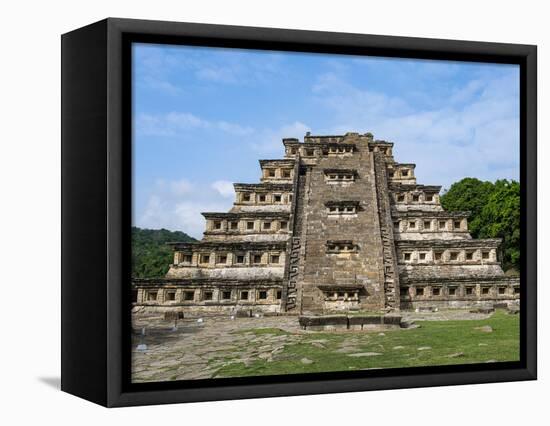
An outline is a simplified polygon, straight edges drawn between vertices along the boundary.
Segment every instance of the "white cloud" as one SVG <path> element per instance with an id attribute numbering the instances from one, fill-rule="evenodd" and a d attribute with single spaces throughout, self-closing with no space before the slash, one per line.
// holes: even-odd
<path id="1" fill-rule="evenodd" d="M 225 121 L 218 121 L 215 125 L 218 129 L 226 133 L 235 135 L 240 136 L 250 135 L 250 134 L 254 133 L 254 129 L 249 126 L 242 126 L 234 123 L 230 123 Z"/>
<path id="2" fill-rule="evenodd" d="M 138 70 L 136 83 L 138 86 L 152 89 L 157 92 L 161 92 L 170 95 L 181 95 L 183 92 L 182 88 L 173 83 L 173 78 L 170 77 L 170 71 L 179 63 L 172 55 L 168 55 L 160 48 L 148 45 L 143 45 L 135 49 L 135 54 L 136 58 L 135 63 Z"/>
<path id="3" fill-rule="evenodd" d="M 378 117 L 382 116 L 389 117 L 411 112 L 412 110 L 403 99 L 386 95 L 386 94 L 373 91 L 360 89 L 349 83 L 335 72 L 330 72 L 320 75 L 317 79 L 312 88 L 312 92 L 316 97 L 317 102 L 328 108 L 336 110 L 341 118 L 345 117 L 349 120 L 354 120 L 361 119 L 365 117 L 374 116 Z"/>
<path id="4" fill-rule="evenodd" d="M 283 148 L 282 139 L 285 138 L 293 138 L 291 137 L 302 139 L 306 132 L 311 130 L 309 126 L 299 121 L 297 121 L 282 126 L 277 129 L 265 129 L 259 132 L 254 141 L 249 144 L 257 153 L 265 155 L 283 155 Z"/>
<path id="5" fill-rule="evenodd" d="M 283 63 L 285 55 L 274 52 L 258 52 L 253 56 L 249 52 L 227 51 L 220 49 L 208 49 L 189 47 L 161 47 L 150 45 L 141 45 L 135 49 L 136 63 L 139 67 L 139 73 L 140 79 L 137 83 L 144 87 L 162 91 L 167 94 L 176 95 L 182 93 L 182 88 L 170 83 L 180 76 L 192 76 L 205 83 L 226 84 L 248 86 L 266 82 L 273 78 L 281 79 L 289 72 Z"/>
<path id="6" fill-rule="evenodd" d="M 233 197 L 228 197 L 226 192 L 222 193 L 226 189 L 225 180 L 212 183 L 202 183 L 190 182 L 184 179 L 170 181 L 159 179 L 151 190 L 141 213 L 135 217 L 135 224 L 140 227 L 154 229 L 164 228 L 174 230 L 180 230 L 197 239 L 201 239 L 205 228 L 205 221 L 202 212 L 226 212 L 232 207 Z"/>
<path id="7" fill-rule="evenodd" d="M 146 135 L 165 136 L 169 136 L 174 134 L 173 130 L 166 126 L 163 126 L 159 117 L 154 115 L 144 114 L 139 114 L 134 120 L 134 125 L 135 133 L 139 135 Z"/>
<path id="8" fill-rule="evenodd" d="M 174 205 L 170 211 L 171 215 L 170 219 L 178 229 L 186 230 L 185 232 L 197 239 L 201 239 L 205 228 L 205 220 L 201 213 L 204 212 L 223 212 L 228 210 L 227 206 L 221 203 L 211 202 L 198 203 L 194 201 L 182 201 Z"/>
<path id="9" fill-rule="evenodd" d="M 211 121 L 187 112 L 179 112 L 173 111 L 165 114 L 148 114 L 142 113 L 137 116 L 135 123 L 135 127 L 137 134 L 141 135 L 158 136 L 176 136 L 179 132 L 199 129 L 200 130 L 216 130 L 227 134 L 239 136 L 248 135 L 254 132 L 253 128 L 249 126 L 243 126 L 236 123 L 232 123 L 225 121 Z"/>
<path id="10" fill-rule="evenodd" d="M 238 68 L 234 67 L 233 68 L 227 67 L 204 67 L 196 70 L 196 75 L 199 79 L 211 81 L 215 82 L 232 83 L 236 83 L 238 80 L 236 76 L 239 72 Z"/>
<path id="11" fill-rule="evenodd" d="M 143 84 L 147 86 L 156 91 L 159 91 L 171 95 L 180 95 L 183 93 L 183 89 L 174 84 L 166 80 L 163 80 L 153 76 L 149 75 L 143 77 Z"/>
<path id="12" fill-rule="evenodd" d="M 172 192 L 174 194 L 179 196 L 191 193 L 193 190 L 193 185 L 188 181 L 184 179 L 182 179 L 182 180 L 170 182 L 170 188 Z"/>
<path id="13" fill-rule="evenodd" d="M 441 184 L 446 188 L 453 182 L 467 176 L 491 180 L 499 178 L 519 178 L 519 138 L 518 85 L 517 74 L 511 73 L 500 78 L 483 76 L 455 88 L 446 102 L 438 107 L 419 109 L 410 105 L 403 99 L 354 87 L 337 74 L 331 73 L 320 76 L 312 87 L 312 92 L 318 104 L 330 111 L 334 116 L 333 125 L 321 130 L 325 133 L 344 133 L 348 131 L 373 132 L 376 138 L 395 142 L 394 154 L 397 161 L 417 163 L 416 173 L 419 183 Z"/>
<path id="14" fill-rule="evenodd" d="M 483 89 L 484 85 L 482 81 L 478 80 L 472 80 L 462 87 L 455 89 L 449 100 L 450 103 L 453 104 L 461 103 L 469 101 Z"/>
<path id="15" fill-rule="evenodd" d="M 239 137 L 243 142 L 247 143 L 256 153 L 264 155 L 282 155 L 283 151 L 282 138 L 296 137 L 301 139 L 307 131 L 311 130 L 309 126 L 299 121 L 283 125 L 276 129 L 265 128 L 261 129 L 255 129 L 251 126 L 243 125 L 222 120 L 216 121 L 210 121 L 187 112 L 177 112 L 173 111 L 165 114 L 138 114 L 135 123 L 136 134 L 142 136 L 178 137 L 184 132 L 195 130 L 220 132 L 227 135 Z"/>
<path id="16" fill-rule="evenodd" d="M 288 72 L 286 68 L 283 64 L 284 56 L 278 53 L 272 52 L 256 52 L 256 56 L 249 53 L 239 52 L 219 51 L 214 55 L 204 55 L 198 60 L 194 61 L 192 67 L 195 73 L 197 79 L 207 82 L 236 85 L 245 86 L 253 86 L 259 83 L 265 83 L 275 78 L 279 79 L 284 77 Z"/>
<path id="17" fill-rule="evenodd" d="M 156 117 L 159 122 L 165 125 L 170 127 L 179 129 L 198 128 L 205 128 L 210 127 L 211 123 L 196 116 L 190 113 L 184 112 L 171 112 L 165 115 L 157 115 Z"/>
<path id="18" fill-rule="evenodd" d="M 234 187 L 232 182 L 227 181 L 223 180 L 220 180 L 215 182 L 211 185 L 213 189 L 215 189 L 218 193 L 224 197 L 229 198 L 235 197 L 234 196 Z"/>

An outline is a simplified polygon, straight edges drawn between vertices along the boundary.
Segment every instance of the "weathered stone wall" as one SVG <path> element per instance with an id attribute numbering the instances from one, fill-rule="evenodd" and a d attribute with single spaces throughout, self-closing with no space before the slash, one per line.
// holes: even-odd
<path id="1" fill-rule="evenodd" d="M 394 211 L 392 215 L 393 219 L 394 235 L 396 240 L 440 240 L 463 239 L 471 239 L 471 235 L 468 231 L 468 224 L 467 219 L 470 212 L 456 212 L 434 211 L 410 210 L 406 212 Z"/>
<path id="2" fill-rule="evenodd" d="M 441 240 L 401 241 L 397 242 L 400 273 L 404 280 L 423 279 L 441 279 L 466 277 L 470 278 L 499 277 L 505 277 L 497 257 L 497 250 L 500 243 L 498 239 L 477 240 L 469 239 L 467 240 Z"/>
<path id="3" fill-rule="evenodd" d="M 258 312 L 281 312 L 282 281 L 265 280 L 257 279 L 243 280 L 227 280 L 221 281 L 205 279 L 197 280 L 175 280 L 171 279 L 149 280 L 134 280 L 134 287 L 136 291 L 134 304 L 151 312 L 158 312 L 175 311 L 187 313 L 192 312 L 214 314 L 236 313 L 237 311 Z"/>
<path id="4" fill-rule="evenodd" d="M 414 176 L 415 164 L 402 164 L 393 162 L 388 165 L 388 178 L 391 183 L 409 185 L 416 185 L 416 177 Z"/>
<path id="5" fill-rule="evenodd" d="M 453 308 L 461 308 L 471 306 L 492 306 L 497 303 L 514 304 L 519 304 L 521 290 L 519 277 L 514 277 L 498 275 L 475 275 L 458 274 L 449 276 L 438 275 L 430 276 L 426 275 L 415 278 L 403 279 L 400 296 L 402 308 L 409 309 L 426 306 Z"/>
<path id="6" fill-rule="evenodd" d="M 277 159 L 275 160 L 259 160 L 262 171 L 261 181 L 269 183 L 292 183 L 294 178 L 295 161 L 292 159 Z"/>
<path id="7" fill-rule="evenodd" d="M 174 244 L 175 256 L 174 262 L 167 273 L 166 278 L 181 278 L 194 279 L 201 278 L 224 279 L 238 279 L 247 280 L 256 278 L 261 279 L 282 279 L 286 260 L 286 241 L 256 242 L 227 242 L 205 241 L 200 243 Z"/>
<path id="8" fill-rule="evenodd" d="M 325 301 L 325 294 L 319 287 L 325 284 L 343 285 L 358 284 L 363 288 L 359 295 L 361 309 L 380 309 L 384 307 L 384 289 L 381 281 L 382 261 L 382 251 L 377 211 L 377 203 L 372 153 L 369 152 L 368 139 L 357 135 L 350 135 L 341 139 L 342 143 L 354 144 L 353 154 L 345 153 L 341 155 L 324 155 L 322 145 L 315 145 L 315 161 L 311 160 L 307 172 L 306 203 L 304 207 L 304 223 L 303 238 L 304 252 L 301 261 L 303 265 L 303 273 L 301 287 L 302 312 L 322 312 Z M 329 215 L 326 202 L 358 200 L 358 213 L 352 217 L 347 218 Z M 348 241 L 353 249 L 330 251 L 328 245 L 331 241 L 340 249 L 346 244 L 338 242 Z"/>
<path id="9" fill-rule="evenodd" d="M 280 241 L 287 241 L 291 233 L 289 225 L 290 217 L 290 213 L 286 212 L 264 211 L 255 211 L 251 212 L 219 213 L 202 213 L 206 220 L 206 228 L 202 242 L 208 242 L 214 241 L 225 242 L 257 242 Z"/>
<path id="10" fill-rule="evenodd" d="M 169 313 L 177 313 L 181 312 L 185 318 L 189 318 L 207 316 L 239 316 L 250 317 L 259 314 L 278 314 L 282 313 L 280 303 L 274 304 L 251 304 L 228 303 L 224 304 L 212 304 L 208 305 L 200 304 L 187 305 L 149 304 L 137 304 L 135 309 L 139 309 L 139 312 L 143 314 L 151 314 L 156 313 L 160 314 Z"/>
<path id="11" fill-rule="evenodd" d="M 172 267 L 166 276 L 168 278 L 181 278 L 194 279 L 199 278 L 224 279 L 238 279 L 242 280 L 255 279 L 283 279 L 284 267 L 281 265 L 276 267 L 269 266 L 257 267 L 250 266 L 236 267 L 215 267 L 208 269 L 204 267 L 186 268 Z"/>

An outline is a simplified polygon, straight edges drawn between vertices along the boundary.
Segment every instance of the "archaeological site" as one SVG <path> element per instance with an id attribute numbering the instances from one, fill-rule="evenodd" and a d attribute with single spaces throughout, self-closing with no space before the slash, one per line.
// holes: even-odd
<path id="1" fill-rule="evenodd" d="M 468 212 L 445 211 L 440 204 L 440 186 L 418 184 L 415 175 L 415 164 L 397 162 L 392 155 L 393 143 L 373 139 L 372 134 L 349 133 L 338 136 L 315 136 L 308 133 L 303 140 L 283 139 L 285 159 L 260 159 L 261 183 L 234 183 L 235 203 L 229 212 L 204 212 L 206 227 L 203 240 L 191 243 L 172 242 L 173 261 L 166 276 L 153 279 L 132 279 L 134 308 L 153 312 L 191 315 L 324 315 L 359 312 L 374 312 L 386 314 L 415 309 L 487 308 L 496 305 L 517 306 L 520 295 L 519 278 L 503 274 L 499 239 L 473 239 L 468 230 Z"/>

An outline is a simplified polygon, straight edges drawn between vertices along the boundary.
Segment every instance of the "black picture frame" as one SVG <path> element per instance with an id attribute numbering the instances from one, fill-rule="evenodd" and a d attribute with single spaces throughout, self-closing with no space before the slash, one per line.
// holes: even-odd
<path id="1" fill-rule="evenodd" d="M 537 46 L 526 45 L 338 33 L 110 18 L 62 35 L 62 390 L 108 407 L 372 390 L 527 380 L 536 380 L 537 216 Z M 521 251 L 520 362 L 408 368 L 351 372 L 134 384 L 129 382 L 130 330 L 130 296 L 131 152 L 131 67 L 130 44 L 140 42 L 359 55 L 518 64 L 520 68 L 520 104 Z"/>

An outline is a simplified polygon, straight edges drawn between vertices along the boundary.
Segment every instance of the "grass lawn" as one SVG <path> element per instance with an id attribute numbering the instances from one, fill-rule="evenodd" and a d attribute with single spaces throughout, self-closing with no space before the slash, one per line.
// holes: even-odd
<path id="1" fill-rule="evenodd" d="M 277 328 L 244 330 L 238 332 L 252 332 L 255 337 L 262 336 L 259 342 L 251 343 L 261 349 L 262 340 L 288 338 L 281 349 L 266 359 L 255 359 L 247 364 L 240 362 L 230 362 L 219 369 L 214 377 L 254 376 L 335 371 L 347 371 L 357 369 L 405 367 L 511 361 L 519 360 L 519 315 L 510 315 L 498 309 L 490 318 L 482 320 L 432 321 L 416 321 L 420 328 L 410 329 L 389 330 L 382 332 L 325 332 L 301 334 L 292 334 Z M 490 326 L 493 332 L 485 332 L 476 327 Z"/>

